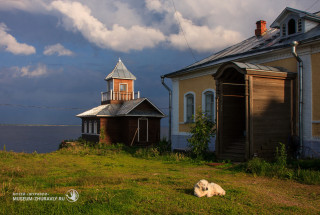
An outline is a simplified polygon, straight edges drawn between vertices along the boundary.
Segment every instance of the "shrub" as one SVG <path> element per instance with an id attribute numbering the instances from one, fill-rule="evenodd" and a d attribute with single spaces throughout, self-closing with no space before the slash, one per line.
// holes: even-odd
<path id="1" fill-rule="evenodd" d="M 310 160 L 306 162 L 299 160 L 294 163 L 309 164 L 310 169 L 300 169 L 300 167 L 294 169 L 288 168 L 287 161 L 287 153 L 284 144 L 280 143 L 280 147 L 276 149 L 276 153 L 275 160 L 272 164 L 260 158 L 253 158 L 252 160 L 248 161 L 246 167 L 246 171 L 251 173 L 255 175 L 262 176 L 275 177 L 285 179 L 293 179 L 298 181 L 302 183 L 311 184 L 320 184 L 320 171 L 312 170 L 313 164 L 317 163 L 316 158 L 314 161 Z"/>
<path id="2" fill-rule="evenodd" d="M 254 158 L 248 162 L 247 165 L 247 172 L 253 173 L 254 175 L 265 176 L 268 170 L 269 172 L 270 168 L 270 164 L 264 160 L 260 158 Z"/>
<path id="3" fill-rule="evenodd" d="M 205 114 L 200 111 L 197 111 L 197 113 L 195 117 L 195 121 L 194 125 L 192 125 L 190 130 L 191 136 L 188 140 L 189 144 L 190 149 L 191 147 L 191 152 L 194 156 L 198 158 L 203 157 L 208 150 L 208 143 L 210 142 L 210 138 L 214 137 L 215 133 L 215 128 L 214 130 L 215 123 L 208 119 Z"/>
<path id="4" fill-rule="evenodd" d="M 166 137 L 163 137 L 156 146 L 157 150 L 161 153 L 159 154 L 164 154 L 162 153 L 167 152 L 171 151 L 171 144 L 167 141 Z"/>

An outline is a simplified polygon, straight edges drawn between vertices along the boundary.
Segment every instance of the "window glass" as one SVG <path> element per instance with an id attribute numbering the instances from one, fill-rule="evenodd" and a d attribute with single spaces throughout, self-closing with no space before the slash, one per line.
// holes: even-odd
<path id="1" fill-rule="evenodd" d="M 84 126 L 83 131 L 83 133 L 87 133 L 87 121 L 84 121 L 83 126 Z"/>
<path id="2" fill-rule="evenodd" d="M 127 91 L 127 85 L 125 84 L 120 84 L 120 91 Z"/>
<path id="3" fill-rule="evenodd" d="M 89 132 L 87 133 L 92 133 L 92 121 L 89 121 Z"/>
<path id="4" fill-rule="evenodd" d="M 191 94 L 187 94 L 186 97 L 186 120 L 187 122 L 191 122 L 193 121 L 194 109 L 194 96 Z"/>
<path id="5" fill-rule="evenodd" d="M 94 129 L 93 133 L 95 134 L 99 133 L 97 131 L 97 121 L 95 119 L 94 124 Z"/>
<path id="6" fill-rule="evenodd" d="M 209 91 L 204 94 L 205 96 L 205 113 L 208 118 L 213 121 L 214 119 L 214 96 L 213 92 Z"/>

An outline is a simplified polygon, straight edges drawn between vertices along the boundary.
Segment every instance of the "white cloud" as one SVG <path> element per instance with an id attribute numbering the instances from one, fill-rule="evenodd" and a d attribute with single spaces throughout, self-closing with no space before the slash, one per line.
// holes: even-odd
<path id="1" fill-rule="evenodd" d="M 12 69 L 17 72 L 16 73 L 14 76 L 17 77 L 36 77 L 46 75 L 48 73 L 46 65 L 42 64 L 43 63 L 39 63 L 35 66 L 31 66 L 31 65 L 26 66 L 19 68 L 21 67 L 13 67 Z"/>
<path id="2" fill-rule="evenodd" d="M 158 0 L 145 0 L 146 5 L 147 9 L 148 9 L 152 11 L 158 12 L 162 12 L 166 10 L 165 9 L 162 3 L 163 2 L 161 2 Z"/>
<path id="3" fill-rule="evenodd" d="M 102 48 L 110 48 L 114 50 L 120 51 L 127 52 L 131 50 L 141 50 L 145 48 L 151 48 L 155 46 L 166 39 L 163 33 L 158 30 L 151 28 L 135 25 L 131 26 L 130 28 L 126 28 L 115 23 L 110 31 L 102 22 L 101 22 L 91 14 L 91 10 L 86 6 L 78 2 L 73 2 L 55 1 L 51 3 L 52 8 L 58 10 L 63 16 L 63 22 L 64 26 L 68 29 L 73 29 L 74 31 L 78 31 L 89 41 Z"/>
<path id="4" fill-rule="evenodd" d="M 181 23 L 191 48 L 200 52 L 212 52 L 229 45 L 236 43 L 240 39 L 249 37 L 254 35 L 255 21 L 262 19 L 266 20 L 268 25 L 277 17 L 286 6 L 303 10 L 314 4 L 314 0 L 306 0 L 302 1 L 296 0 L 287 1 L 283 0 L 270 0 L 266 1 L 248 0 L 200 0 L 196 1 L 192 0 L 174 1 L 175 6 L 178 13 L 175 13 L 172 0 L 146 0 L 142 1 L 122 0 L 113 1 L 111 0 L 41 0 L 0 0 L 0 10 L 23 10 L 32 13 L 48 14 L 59 17 L 60 23 L 68 30 L 79 32 L 90 42 L 101 48 L 127 52 L 131 50 L 141 50 L 145 48 L 153 48 L 165 41 L 174 48 L 185 49 L 186 44 L 175 16 L 181 16 Z M 317 4 L 308 11 L 313 12 L 320 10 L 320 4 Z"/>
<path id="5" fill-rule="evenodd" d="M 209 52 L 213 50 L 213 49 L 222 48 L 228 45 L 231 45 L 242 40 L 243 39 L 242 35 L 238 32 L 226 29 L 221 26 L 218 26 L 212 29 L 207 26 L 202 26 L 194 25 L 191 20 L 184 19 L 178 11 L 175 15 L 175 18 L 180 22 L 183 32 L 180 28 L 179 34 L 173 34 L 169 36 L 169 40 L 172 46 L 176 47 L 180 49 L 186 49 L 187 45 L 184 36 L 185 36 L 191 48 L 199 52 Z"/>
<path id="6" fill-rule="evenodd" d="M 59 43 L 56 43 L 58 44 L 47 46 L 45 48 L 43 54 L 46 55 L 52 55 L 57 54 L 59 56 L 72 56 L 74 53 L 70 50 L 66 49 L 64 46 Z"/>
<path id="7" fill-rule="evenodd" d="M 8 29 L 6 25 L 4 23 L 0 23 L 0 47 L 4 48 L 5 51 L 10 52 L 16 55 L 22 54 L 20 55 L 26 55 L 35 54 L 36 52 L 35 48 L 32 46 L 28 45 L 24 43 L 20 43 L 11 35 L 7 33 Z"/>
<path id="8" fill-rule="evenodd" d="M 51 1 L 49 0 L 0 0 L 0 10 L 12 10 L 16 9 L 31 12 L 42 12 L 47 6 L 46 2 Z"/>

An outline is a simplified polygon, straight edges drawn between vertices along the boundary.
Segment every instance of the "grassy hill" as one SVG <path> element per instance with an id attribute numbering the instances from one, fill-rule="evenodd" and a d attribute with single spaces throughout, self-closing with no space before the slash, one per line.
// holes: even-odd
<path id="1" fill-rule="evenodd" d="M 196 162 L 180 154 L 170 154 L 163 156 L 158 155 L 157 152 L 151 153 L 141 150 L 132 153 L 115 148 L 107 150 L 80 148 L 75 147 L 46 154 L 31 154 L 0 151 L 0 214 L 153 214 L 320 214 L 320 186 L 301 184 L 292 180 L 283 180 L 265 177 L 254 177 L 253 175 L 227 168 L 228 165 L 216 167 L 206 165 L 202 162 Z M 226 191 L 226 197 L 215 196 L 211 198 L 198 198 L 193 195 L 193 185 L 202 178 L 220 184 Z M 66 200 L 36 201 L 12 201 L 18 195 L 40 194 L 49 197 L 60 197 L 62 200 L 69 189 L 76 189 L 79 194 L 79 199 L 75 202 L 70 202 Z"/>

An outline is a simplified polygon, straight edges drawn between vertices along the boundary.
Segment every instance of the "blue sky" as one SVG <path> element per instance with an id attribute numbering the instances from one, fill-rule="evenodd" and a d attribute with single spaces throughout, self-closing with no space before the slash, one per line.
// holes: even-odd
<path id="1" fill-rule="evenodd" d="M 159 108 L 166 108 L 168 104 L 168 93 L 161 84 L 160 76 L 178 70 L 222 49 L 254 35 L 255 22 L 261 19 L 266 20 L 268 27 L 286 6 L 310 12 L 320 11 L 320 1 L 312 0 L 270 0 L 266 1 L 254 0 L 174 0 L 174 7 L 172 0 L 142 0 L 138 1 L 120 0 L 116 1 L 102 0 L 79 1 L 61 0 L 0 0 L 0 123 L 45 124 L 80 124 L 80 120 L 74 115 L 100 104 L 100 93 L 107 90 L 104 79 L 112 70 L 120 57 L 129 70 L 136 76 L 135 89 L 140 91 L 141 96 L 150 98 Z M 192 55 L 186 43 L 186 38 L 196 59 Z M 162 109 L 166 114 L 168 109 Z M 182 31 L 178 23 L 182 25 Z"/>

